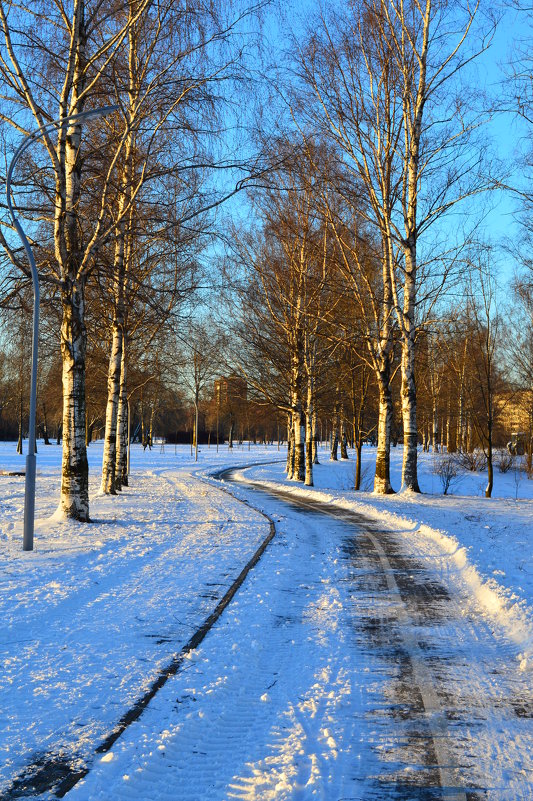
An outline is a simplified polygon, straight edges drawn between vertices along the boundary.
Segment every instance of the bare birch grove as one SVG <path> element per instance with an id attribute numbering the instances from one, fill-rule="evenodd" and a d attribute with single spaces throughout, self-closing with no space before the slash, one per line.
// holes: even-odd
<path id="1" fill-rule="evenodd" d="M 81 205 L 84 188 L 83 121 L 79 119 L 59 125 L 56 134 L 44 133 L 42 139 L 48 159 L 51 182 L 51 208 L 43 211 L 44 219 L 50 220 L 51 236 L 50 255 L 41 252 L 40 265 L 41 276 L 57 287 L 62 308 L 61 347 L 63 370 L 63 457 L 60 507 L 65 515 L 83 521 L 89 520 L 88 469 L 85 439 L 85 360 L 86 352 L 85 293 L 87 280 L 99 247 L 107 238 L 112 228 L 105 212 L 112 184 L 111 180 L 116 163 L 126 143 L 126 136 L 119 137 L 95 199 L 97 214 L 89 231 L 82 218 Z M 131 19 L 111 26 L 102 24 L 107 12 L 99 3 L 74 0 L 69 14 L 59 2 L 15 6 L 9 2 L 0 2 L 0 23 L 5 49 L 0 65 L 0 74 L 7 89 L 2 118 L 20 134 L 56 119 L 63 121 L 80 114 L 91 107 L 103 76 L 127 36 Z M 16 265 L 26 269 L 12 252 L 4 236 L 4 247 Z M 147 3 L 135 3 L 135 19 L 143 13 Z M 64 56 L 56 58 L 54 52 L 63 52 Z M 110 123 L 99 120 L 100 127 Z M 35 28 L 36 16 L 41 24 Z"/>
<path id="2" fill-rule="evenodd" d="M 318 130 L 332 143 L 345 170 L 345 179 L 340 188 L 344 197 L 359 195 L 358 216 L 365 219 L 380 239 L 383 268 L 383 304 L 395 314 L 402 345 L 402 409 L 404 440 L 402 489 L 418 491 L 415 356 L 420 288 L 429 273 L 420 270 L 419 251 L 422 234 L 454 204 L 480 190 L 482 181 L 477 171 L 478 157 L 469 137 L 479 121 L 466 109 L 453 82 L 477 53 L 465 47 L 479 7 L 475 6 L 462 8 L 437 0 L 392 0 L 361 0 L 335 16 L 324 13 L 317 19 L 305 45 L 297 46 L 297 70 L 301 83 L 295 94 L 295 115 L 305 119 L 307 127 Z M 378 443 L 380 456 L 374 491 L 387 492 L 391 490 L 386 467 L 390 433 L 388 389 L 390 368 L 386 356 L 391 347 L 392 321 L 380 345 L 383 362 L 380 372 L 381 402 Z M 452 104 L 461 109 L 461 115 L 449 115 Z M 441 287 L 444 279 L 434 282 L 434 292 Z M 299 90 L 307 100 L 299 99 Z"/>

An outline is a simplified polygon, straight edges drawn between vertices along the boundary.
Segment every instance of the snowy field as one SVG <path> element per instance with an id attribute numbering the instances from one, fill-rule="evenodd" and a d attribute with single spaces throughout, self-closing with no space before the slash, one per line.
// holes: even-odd
<path id="1" fill-rule="evenodd" d="M 483 498 L 484 475 L 465 474 L 451 496 L 442 497 L 431 455 L 420 454 L 422 496 L 402 495 L 375 498 L 370 491 L 352 492 L 354 461 L 330 463 L 322 450 L 312 491 L 285 481 L 277 447 L 202 448 L 197 465 L 186 447 L 133 448 L 131 486 L 116 498 L 101 496 L 97 488 L 102 449 L 99 443 L 89 446 L 92 524 L 61 523 L 53 516 L 58 504 L 60 448 L 39 446 L 34 552 L 21 551 L 24 478 L 2 475 L 0 531 L 1 586 L 0 791 L 7 798 L 54 797 L 17 782 L 28 765 L 65 764 L 70 772 L 89 764 L 90 772 L 68 795 L 84 801 L 100 799 L 285 799 L 399 799 L 383 791 L 383 763 L 401 764 L 397 743 L 392 758 L 388 730 L 375 724 L 375 711 L 383 702 L 390 676 L 378 675 L 373 657 L 348 636 L 350 600 L 340 532 L 309 522 L 305 533 L 290 512 L 267 503 L 242 485 L 230 487 L 231 492 L 257 506 L 265 506 L 276 522 L 277 536 L 241 590 L 184 669 L 168 681 L 143 714 L 103 757 L 94 751 L 201 624 L 270 531 L 266 518 L 221 490 L 209 474 L 227 466 L 265 463 L 243 472 L 241 477 L 362 512 L 397 534 L 404 546 L 466 604 L 476 605 L 487 633 L 501 649 L 516 687 L 529 685 L 533 663 L 533 482 L 515 473 L 495 474 L 494 499 Z M 478 741 L 486 756 L 471 752 L 481 777 L 490 773 L 489 790 L 478 797 L 497 801 L 533 798 L 531 708 L 526 708 L 526 729 L 509 719 L 496 721 Z M 0 470 L 20 470 L 24 463 L 11 443 L 0 445 Z M 392 450 L 392 486 L 399 487 L 400 448 Z M 364 449 L 367 488 L 370 481 L 374 450 Z M 321 555 L 323 568 L 317 581 L 315 564 Z M 441 796 L 406 795 L 406 801 Z"/>

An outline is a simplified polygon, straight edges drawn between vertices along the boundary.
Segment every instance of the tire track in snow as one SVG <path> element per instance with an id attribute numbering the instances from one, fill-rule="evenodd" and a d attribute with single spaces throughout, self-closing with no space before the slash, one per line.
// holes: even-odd
<path id="1" fill-rule="evenodd" d="M 121 717 L 115 727 L 96 748 L 95 755 L 106 754 L 125 731 L 137 720 L 170 678 L 179 672 L 188 656 L 198 647 L 229 604 L 261 557 L 276 534 L 275 524 L 268 514 L 233 496 L 222 487 L 216 487 L 217 490 L 231 496 L 233 500 L 242 503 L 265 518 L 269 524 L 269 532 L 214 608 L 181 649 L 159 673 L 150 686 Z M 62 798 L 88 774 L 91 766 L 78 759 L 73 759 L 63 753 L 63 749 L 59 748 L 54 753 L 41 756 L 31 764 L 26 765 L 24 769 L 12 782 L 11 786 L 0 795 L 0 801 L 11 801 L 52 792 L 57 798 Z M 172 485 L 178 484 L 170 476 L 163 477 Z M 208 482 L 203 483 L 214 486 Z"/>
<path id="2" fill-rule="evenodd" d="M 398 638 L 397 660 L 403 654 L 408 659 L 409 671 L 399 678 L 399 692 L 406 693 L 407 703 L 398 705 L 400 719 L 405 720 L 405 709 L 412 703 L 410 685 L 418 685 L 426 723 L 430 730 L 439 769 L 440 781 L 446 799 L 472 799 L 489 798 L 499 801 L 518 801 L 532 798 L 533 753 L 532 694 L 526 676 L 517 671 L 516 648 L 491 622 L 457 577 L 450 576 L 454 593 L 451 597 L 426 566 L 403 552 L 401 537 L 397 538 L 393 530 L 383 530 L 362 515 L 321 501 L 316 501 L 246 479 L 246 484 L 301 508 L 317 511 L 359 527 L 366 536 L 374 556 L 372 563 L 378 562 L 384 586 L 395 600 L 393 617 L 386 608 L 379 624 L 385 651 L 391 644 L 391 633 Z"/>
<path id="3" fill-rule="evenodd" d="M 106 801 L 111 793 L 116 799 L 181 798 L 191 801 L 224 801 L 235 798 L 244 801 L 265 801 L 358 798 L 346 789 L 354 787 L 353 769 L 361 771 L 361 761 L 353 761 L 353 744 L 368 756 L 368 748 L 359 731 L 365 712 L 372 707 L 373 695 L 366 692 L 372 680 L 371 670 L 360 676 L 361 662 L 349 627 L 343 624 L 348 596 L 345 586 L 335 580 L 348 572 L 340 551 L 341 536 L 330 537 L 322 522 L 301 525 L 296 532 L 291 521 L 282 522 L 283 536 L 277 538 L 221 623 L 214 628 L 187 672 L 181 672 L 162 694 L 159 711 L 152 707 L 115 749 L 111 761 L 96 768 L 78 788 L 80 800 Z M 171 710 L 177 694 L 178 708 Z"/>
<path id="4" fill-rule="evenodd" d="M 318 501 L 311 501 L 298 498 L 293 494 L 274 489 L 270 486 L 266 489 L 260 482 L 246 481 L 247 485 L 273 495 L 292 504 L 342 520 L 352 525 L 355 523 L 370 541 L 379 558 L 389 593 L 396 602 L 395 613 L 403 630 L 402 636 L 409 658 L 414 678 L 422 699 L 440 774 L 440 783 L 445 792 L 446 801 L 467 801 L 467 797 L 460 785 L 461 781 L 459 766 L 454 764 L 445 711 L 434 688 L 435 681 L 427 667 L 410 618 L 395 577 L 395 572 L 382 545 L 369 528 L 369 521 L 359 514 L 336 509 Z"/>

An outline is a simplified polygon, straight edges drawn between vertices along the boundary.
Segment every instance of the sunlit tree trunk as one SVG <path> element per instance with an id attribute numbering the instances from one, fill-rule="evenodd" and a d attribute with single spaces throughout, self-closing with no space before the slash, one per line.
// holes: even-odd
<path id="1" fill-rule="evenodd" d="M 292 425 L 292 418 L 289 413 L 287 416 L 287 452 L 286 473 L 289 480 L 292 476 L 293 462 L 293 449 L 292 434 L 293 430 Z"/>
<path id="2" fill-rule="evenodd" d="M 313 428 L 313 464 L 319 464 L 318 451 L 318 438 L 317 417 L 316 410 L 313 410 L 312 424 Z"/>
<path id="3" fill-rule="evenodd" d="M 101 491 L 106 494 L 116 494 L 115 480 L 116 462 L 117 420 L 119 401 L 122 355 L 122 326 L 116 315 L 113 324 L 112 342 L 108 373 L 108 396 L 106 410 L 106 417 L 102 471 Z"/>
<path id="4" fill-rule="evenodd" d="M 123 335 L 121 368 L 119 398 L 117 418 L 115 483 L 117 490 L 129 485 L 127 464 L 128 442 L 128 409 L 127 386 L 126 347 L 126 341 Z"/>
<path id="5" fill-rule="evenodd" d="M 437 453 L 439 449 L 439 430 L 438 419 L 437 398 L 435 395 L 432 399 L 432 423 L 431 444 L 432 452 Z"/>
<path id="6" fill-rule="evenodd" d="M 379 494 L 391 494 L 393 491 L 390 480 L 390 452 L 392 417 L 393 413 L 392 396 L 390 382 L 390 365 L 388 359 L 380 372 L 378 378 L 379 400 L 378 425 L 378 439 L 376 459 L 376 469 L 374 483 L 374 493 Z"/>
<path id="7" fill-rule="evenodd" d="M 330 450 L 330 461 L 338 461 L 339 430 L 339 402 L 338 400 L 339 388 L 337 383 L 335 391 L 335 402 L 333 411 Z"/>
<path id="8" fill-rule="evenodd" d="M 306 441 L 305 468 L 305 485 L 309 486 L 313 486 L 314 437 L 313 424 L 314 410 L 313 387 L 313 381 L 311 373 L 309 372 L 307 384 L 307 398 L 305 419 Z"/>
<path id="9" fill-rule="evenodd" d="M 81 521 L 89 521 L 88 465 L 85 435 L 85 376 L 86 332 L 84 320 L 84 281 L 81 280 L 63 294 L 63 319 L 61 329 L 62 375 L 63 395 L 63 420 L 62 424 L 63 446 L 61 494 L 60 508 L 66 516 Z"/>

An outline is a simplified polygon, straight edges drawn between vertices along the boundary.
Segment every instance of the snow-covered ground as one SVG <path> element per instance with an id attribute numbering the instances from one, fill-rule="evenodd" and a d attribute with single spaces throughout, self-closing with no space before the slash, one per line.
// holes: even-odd
<path id="1" fill-rule="evenodd" d="M 314 490 L 303 490 L 299 485 L 289 483 L 291 490 L 300 495 L 316 497 L 358 510 L 400 531 L 409 551 L 429 560 L 445 579 L 455 578 L 466 581 L 481 603 L 491 615 L 523 649 L 521 663 L 522 669 L 533 668 L 533 483 L 522 470 L 511 470 L 501 474 L 496 468 L 493 498 L 487 499 L 484 495 L 487 478 L 486 472 L 460 471 L 451 495 L 443 495 L 441 482 L 434 470 L 438 455 L 419 453 L 419 479 L 422 495 L 404 493 L 388 496 L 375 496 L 370 491 L 354 493 L 354 464 L 352 460 L 334 463 L 329 462 L 327 450 L 321 452 L 322 464 L 314 468 Z M 287 486 L 281 464 L 247 471 L 248 478 Z M 363 451 L 364 471 L 363 485 L 371 491 L 376 449 L 368 448 Z M 393 487 L 400 488 L 402 448 L 396 448 L 391 452 L 391 473 Z"/>
<path id="2" fill-rule="evenodd" d="M 69 794 L 78 799 L 274 799 L 400 798 L 384 789 L 382 760 L 399 763 L 398 750 L 390 757 L 390 731 L 375 720 L 391 677 L 350 633 L 354 626 L 349 567 L 342 555 L 346 537 L 333 521 L 326 528 L 308 519 L 305 529 L 290 510 L 263 501 L 240 485 L 230 491 L 270 510 L 279 533 L 216 626 L 178 674 L 168 681 L 143 714 L 103 756 L 94 756 L 97 747 L 205 619 L 270 530 L 265 518 L 201 477 L 226 466 L 265 462 L 242 475 L 363 512 L 397 533 L 403 545 L 465 603 L 471 598 L 517 682 L 528 682 L 533 661 L 533 571 L 530 554 L 533 537 L 533 482 L 513 473 L 496 474 L 494 499 L 481 498 L 482 474 L 464 475 L 454 495 L 442 497 L 431 456 L 420 454 L 423 496 L 401 495 L 384 498 L 352 491 L 354 461 L 330 463 L 322 450 L 313 491 L 285 481 L 277 447 L 203 448 L 197 465 L 186 448 L 133 448 L 131 487 L 115 499 L 97 493 L 101 446 L 90 446 L 92 525 L 56 522 L 53 515 L 58 503 L 60 447 L 39 448 L 34 552 L 22 552 L 23 478 L 1 475 L 0 558 L 1 562 L 0 793 L 10 790 L 12 797 L 31 797 L 31 791 L 12 784 L 28 764 L 65 761 L 71 771 L 89 764 L 90 772 Z M 531 709 L 525 697 L 523 714 L 515 722 L 507 719 L 498 744 L 496 726 L 481 740 L 488 762 L 478 769 L 492 771 L 485 799 L 533 798 Z M 12 443 L 0 445 L 0 469 L 10 471 L 24 466 Z M 392 450 L 393 485 L 398 486 L 402 449 Z M 364 454 L 369 478 L 375 451 L 368 447 Z M 467 652 L 476 660 L 475 641 Z M 414 793 L 404 799 L 431 798 Z"/>

